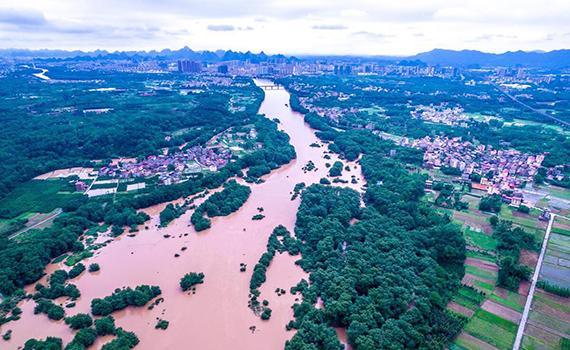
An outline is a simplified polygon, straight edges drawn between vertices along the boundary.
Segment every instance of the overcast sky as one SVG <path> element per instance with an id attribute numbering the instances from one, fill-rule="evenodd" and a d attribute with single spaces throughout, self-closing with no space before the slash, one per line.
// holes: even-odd
<path id="1" fill-rule="evenodd" d="M 510 50 L 547 50 L 570 48 L 570 0 L 348 0 L 342 1 L 328 0 L 96 0 L 0 0 L 0 48 L 142 50 L 189 47 L 195 50 L 210 50 L 223 49 L 261 51 L 268 53 L 303 54 L 342 54 L 407 55 L 438 48 L 455 49 L 475 49 L 490 52 L 502 52 Z"/>

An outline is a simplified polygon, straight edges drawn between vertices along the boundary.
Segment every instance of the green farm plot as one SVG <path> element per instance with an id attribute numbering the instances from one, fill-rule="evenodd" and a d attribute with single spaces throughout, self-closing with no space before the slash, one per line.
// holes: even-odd
<path id="1" fill-rule="evenodd" d="M 526 350 L 561 350 L 563 349 L 557 341 L 551 342 L 546 342 L 542 339 L 532 336 L 525 334 L 522 341 L 521 349 Z"/>
<path id="2" fill-rule="evenodd" d="M 478 206 L 480 202 L 480 197 L 467 193 L 469 194 L 464 195 L 461 199 L 466 202 L 469 203 L 470 208 L 478 208 Z"/>
<path id="3" fill-rule="evenodd" d="M 557 125 L 550 124 L 533 121 L 529 120 L 519 119 L 514 118 L 512 124 L 519 126 L 517 125 L 528 126 L 526 125 L 535 126 L 540 126 L 554 130 L 560 133 L 568 133 L 565 129 Z"/>
<path id="4" fill-rule="evenodd" d="M 69 183 L 67 179 L 51 179 L 47 180 L 32 180 L 20 185 L 6 197 L 0 201 L 0 217 L 5 218 L 14 218 L 26 212 L 47 213 L 63 206 L 68 200 L 81 196 L 81 194 L 73 193 L 74 189 Z"/>
<path id="5" fill-rule="evenodd" d="M 360 108 L 359 111 L 362 112 L 366 113 L 369 115 L 377 115 L 385 113 L 385 109 L 382 108 L 382 107 L 375 105 L 371 106 L 373 107 L 364 108 Z"/>
<path id="6" fill-rule="evenodd" d="M 65 265 L 70 266 L 72 266 L 79 262 L 79 261 L 92 257 L 94 253 L 89 250 L 85 250 L 80 253 L 77 253 L 70 256 L 66 258 L 65 263 Z"/>
<path id="7" fill-rule="evenodd" d="M 455 295 L 452 300 L 458 304 L 468 308 L 472 310 L 477 310 L 484 299 L 484 295 L 473 289 L 465 286 L 462 286 Z"/>
<path id="8" fill-rule="evenodd" d="M 482 213 L 470 206 L 468 211 L 464 212 L 452 211 L 454 219 L 468 226 L 475 228 L 479 228 L 489 233 L 493 231 L 487 219 L 491 216 L 488 214 Z"/>
<path id="9" fill-rule="evenodd" d="M 561 187 L 553 186 L 549 186 L 545 188 L 548 193 L 553 197 L 562 198 L 560 199 L 570 200 L 570 190 Z"/>
<path id="10" fill-rule="evenodd" d="M 91 187 L 91 189 L 104 189 L 115 188 L 119 185 L 118 184 L 117 182 L 103 183 L 99 183 L 95 182 Z"/>
<path id="11" fill-rule="evenodd" d="M 524 298 L 521 298 L 521 295 L 511 291 L 506 290 L 505 293 L 507 295 L 501 296 L 495 293 L 491 294 L 489 298 L 497 303 L 517 311 L 522 312 L 524 308 Z"/>
<path id="12" fill-rule="evenodd" d="M 558 233 L 551 233 L 547 248 L 543 266 L 540 272 L 540 280 L 543 280 L 555 285 L 566 287 L 570 284 L 570 236 L 562 235 Z"/>
<path id="13" fill-rule="evenodd" d="M 511 221 L 516 224 L 523 227 L 523 228 L 527 228 L 532 230 L 540 228 L 540 222 L 537 218 L 530 215 L 517 212 L 514 211 L 513 208 L 503 205 L 499 214 L 500 218 Z"/>
<path id="14" fill-rule="evenodd" d="M 30 218 L 34 216 L 34 213 L 28 212 L 24 212 L 11 219 L 0 219 L 0 236 L 6 235 L 10 235 L 26 227 L 26 223 Z"/>
<path id="15" fill-rule="evenodd" d="M 468 250 L 466 253 L 466 256 L 471 258 L 475 258 L 481 260 L 494 263 L 496 262 L 496 258 L 495 256 L 485 252 L 476 251 L 472 250 Z"/>
<path id="16" fill-rule="evenodd" d="M 499 214 L 499 217 L 502 219 L 512 221 L 515 226 L 519 226 L 526 231 L 534 235 L 537 242 L 541 242 L 543 240 L 545 232 L 545 223 L 538 220 L 538 216 L 536 215 L 532 216 L 532 215 L 516 212 L 513 208 L 503 205 Z"/>
<path id="17" fill-rule="evenodd" d="M 546 305 L 554 309 L 570 315 L 570 300 L 565 300 L 568 302 L 564 303 L 559 301 L 555 298 L 549 294 L 545 293 L 540 290 L 534 295 L 534 302 L 541 303 Z"/>
<path id="18" fill-rule="evenodd" d="M 495 286 L 495 285 L 490 283 L 478 280 L 475 280 L 473 283 L 474 287 L 479 290 L 487 294 L 488 295 L 492 293 Z"/>
<path id="19" fill-rule="evenodd" d="M 518 326 L 514 323 L 484 310 L 479 309 L 465 327 L 465 331 L 470 334 L 500 349 L 509 349 L 512 347 Z"/>
<path id="20" fill-rule="evenodd" d="M 494 280 L 498 277 L 496 272 L 477 267 L 468 265 L 466 266 L 465 267 L 466 273 L 470 274 L 477 277 L 488 280 Z"/>
<path id="21" fill-rule="evenodd" d="M 553 227 L 551 232 L 554 233 L 570 237 L 570 230 L 568 229 L 563 228 L 559 227 Z"/>
<path id="22" fill-rule="evenodd" d="M 497 245 L 497 241 L 492 237 L 482 232 L 475 230 L 468 226 L 464 231 L 465 238 L 468 245 L 480 248 L 484 250 L 490 251 L 494 251 Z"/>
<path id="23" fill-rule="evenodd" d="M 529 320 L 539 323 L 553 330 L 557 330 L 570 336 L 570 323 L 558 318 L 553 315 L 549 315 L 543 312 L 532 312 L 529 316 Z"/>

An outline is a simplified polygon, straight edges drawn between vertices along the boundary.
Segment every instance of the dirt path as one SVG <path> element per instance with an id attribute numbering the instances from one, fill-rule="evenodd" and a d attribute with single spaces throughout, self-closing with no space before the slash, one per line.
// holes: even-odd
<path id="1" fill-rule="evenodd" d="M 482 304 L 481 309 L 485 310 L 515 323 L 519 323 L 521 319 L 521 314 L 518 312 L 507 307 L 494 302 L 488 299 Z"/>
<path id="2" fill-rule="evenodd" d="M 465 264 L 468 265 L 484 269 L 491 271 L 498 272 L 499 268 L 498 267 L 495 263 L 478 259 L 474 258 L 468 257 L 465 260 Z"/>
<path id="3" fill-rule="evenodd" d="M 52 220 L 63 212 L 61 208 L 57 208 L 52 215 L 51 215 L 47 217 L 41 221 L 32 225 L 32 226 L 26 228 L 10 236 L 9 235 L 9 239 L 12 239 L 28 231 L 37 227 L 50 220 Z"/>
<path id="4" fill-rule="evenodd" d="M 467 342 L 472 344 L 476 347 L 469 349 L 488 350 L 498 350 L 497 348 L 465 332 L 463 332 L 459 335 L 458 339 L 462 339 Z"/>
<path id="5" fill-rule="evenodd" d="M 472 317 L 474 313 L 474 311 L 452 301 L 448 303 L 447 307 L 452 310 L 456 312 L 464 315 L 468 317 Z"/>

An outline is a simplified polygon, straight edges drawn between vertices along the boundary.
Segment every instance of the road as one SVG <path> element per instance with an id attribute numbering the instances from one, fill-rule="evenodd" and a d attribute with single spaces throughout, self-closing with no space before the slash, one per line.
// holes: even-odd
<path id="1" fill-rule="evenodd" d="M 528 109 L 529 109 L 534 112 L 550 119 L 558 123 L 566 128 L 570 128 L 570 123 L 568 122 L 555 117 L 545 112 L 539 110 L 521 101 L 520 101 L 503 89 L 498 85 L 492 82 L 491 83 L 492 85 L 505 95 L 515 102 Z"/>
<path id="2" fill-rule="evenodd" d="M 521 345 L 528 316 L 530 311 L 533 298 L 543 261 L 552 227 L 555 216 L 555 214 L 551 214 L 550 220 L 548 225 L 540 253 L 534 273 L 532 277 L 530 290 L 529 291 L 522 316 L 517 333 L 513 347 L 513 350 L 519 350 Z"/>
<path id="3" fill-rule="evenodd" d="M 26 232 L 39 226 L 48 221 L 53 219 L 59 215 L 63 212 L 61 208 L 57 208 L 53 214 L 47 217 L 43 220 L 31 226 L 24 229 L 23 230 L 13 234 L 14 235 L 9 236 L 9 239 L 12 239 Z"/>

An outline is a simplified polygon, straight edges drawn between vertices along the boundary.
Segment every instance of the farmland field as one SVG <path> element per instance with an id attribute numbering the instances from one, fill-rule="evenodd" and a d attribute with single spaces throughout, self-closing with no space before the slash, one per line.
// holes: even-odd
<path id="1" fill-rule="evenodd" d="M 522 344 L 522 349 L 528 350 L 541 349 L 557 349 L 564 350 L 567 345 L 570 338 L 570 298 L 565 298 L 548 293 L 538 289 L 533 300 L 533 302 Z"/>
<path id="2" fill-rule="evenodd" d="M 80 196 L 80 194 L 71 193 L 76 190 L 69 184 L 68 179 L 52 179 L 48 180 L 32 180 L 20 185 L 6 197 L 0 201 L 0 217 L 7 218 L 14 218 L 26 212 L 47 213 L 52 211 L 57 208 L 62 207 L 69 199 Z"/>

